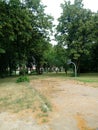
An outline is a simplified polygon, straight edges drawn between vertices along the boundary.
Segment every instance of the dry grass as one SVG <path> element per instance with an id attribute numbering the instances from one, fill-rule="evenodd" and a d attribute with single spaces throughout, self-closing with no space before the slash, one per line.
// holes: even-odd
<path id="1" fill-rule="evenodd" d="M 10 82 L 11 83 L 6 84 L 8 83 L 2 83 L 2 85 L 0 85 L 0 111 L 8 111 L 17 112 L 24 109 L 32 108 L 32 110 L 34 109 L 34 105 L 33 105 L 35 101 L 35 99 L 37 100 L 35 93 L 35 92 L 32 91 L 28 88 L 29 87 L 23 84 L 18 84 Z"/>
<path id="2" fill-rule="evenodd" d="M 39 111 L 40 108 L 43 113 L 46 112 L 48 112 L 46 111 L 50 109 L 45 110 L 44 108 L 45 104 L 47 104 L 48 101 L 47 101 L 45 97 L 38 92 L 38 91 L 33 88 L 33 86 L 30 86 L 30 83 L 16 83 L 16 79 L 14 78 L 7 78 L 5 79 L 0 79 L 0 112 L 5 111 L 15 112 L 19 112 L 27 109 L 31 109 L 33 111 L 31 112 L 38 111 Z"/>

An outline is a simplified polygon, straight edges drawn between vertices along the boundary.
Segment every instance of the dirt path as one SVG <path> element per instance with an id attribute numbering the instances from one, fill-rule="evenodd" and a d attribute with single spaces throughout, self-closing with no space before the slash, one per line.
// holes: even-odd
<path id="1" fill-rule="evenodd" d="M 31 83 L 32 87 L 34 87 L 41 93 L 46 96 L 48 100 L 52 103 L 53 107 L 53 111 L 49 113 L 49 120 L 47 123 L 39 124 L 38 123 L 30 113 L 24 118 L 21 116 L 17 118 L 16 115 L 13 114 L 3 113 L 0 114 L 0 130 L 98 130 L 98 88 L 93 88 L 86 84 L 77 82 L 77 81 L 64 80 L 64 79 L 48 78 L 48 79 L 37 80 L 33 80 Z"/>

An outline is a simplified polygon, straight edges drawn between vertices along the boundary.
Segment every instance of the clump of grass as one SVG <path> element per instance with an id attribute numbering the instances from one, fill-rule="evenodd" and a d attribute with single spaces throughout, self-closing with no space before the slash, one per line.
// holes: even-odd
<path id="1" fill-rule="evenodd" d="M 20 76 L 16 81 L 17 83 L 24 82 L 29 82 L 30 81 L 28 77 L 26 76 Z"/>
<path id="2" fill-rule="evenodd" d="M 48 119 L 44 118 L 43 117 L 42 123 L 44 123 L 48 122 Z"/>
<path id="3" fill-rule="evenodd" d="M 42 101 L 44 101 L 41 105 L 40 107 L 42 112 L 46 113 L 47 112 L 52 110 L 51 104 L 49 102 L 49 100 L 48 102 L 45 98 L 45 100 Z"/>
<path id="4" fill-rule="evenodd" d="M 48 109 L 47 105 L 43 104 L 41 104 L 40 109 L 41 107 L 41 111 L 45 113 L 49 111 L 49 107 Z"/>
<path id="5" fill-rule="evenodd" d="M 41 101 L 41 106 L 40 104 L 41 111 L 45 113 L 52 110 L 52 107 L 50 103 L 45 96 L 39 93 L 40 94 L 38 94 Z"/>
<path id="6" fill-rule="evenodd" d="M 40 102 L 40 107 L 41 111 L 45 113 L 49 111 L 52 111 L 52 107 L 51 104 L 45 96 L 40 93 L 40 92 L 33 88 L 33 90 L 36 94 Z M 30 86 L 29 87 L 30 89 Z"/>

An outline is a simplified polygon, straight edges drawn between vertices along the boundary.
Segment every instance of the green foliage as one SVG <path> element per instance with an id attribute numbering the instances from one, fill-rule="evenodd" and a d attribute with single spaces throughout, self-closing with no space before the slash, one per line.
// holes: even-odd
<path id="1" fill-rule="evenodd" d="M 20 76 L 17 80 L 16 82 L 18 83 L 23 82 L 29 82 L 30 81 L 28 77 L 26 76 Z"/>
<path id="2" fill-rule="evenodd" d="M 83 8 L 82 0 L 75 0 L 73 5 L 70 1 L 66 2 L 66 0 L 64 4 L 61 5 L 61 7 L 63 12 L 59 19 L 59 23 L 57 27 L 57 31 L 56 38 L 58 42 L 58 44 L 60 44 L 67 47 L 67 49 L 68 57 L 73 60 L 76 64 L 77 65 L 77 69 L 79 70 L 81 69 L 80 66 L 82 62 L 82 60 L 81 59 L 85 57 L 85 61 L 87 56 L 89 58 L 91 55 L 91 50 L 94 45 L 93 43 L 95 42 L 97 31 L 95 25 L 96 27 L 97 17 L 98 19 L 98 14 L 90 11 L 90 10 Z M 85 63 L 84 62 L 84 66 L 81 67 L 85 67 Z"/>
<path id="3" fill-rule="evenodd" d="M 23 75 L 23 76 L 27 74 L 27 72 L 28 74 L 27 69 L 24 68 L 20 70 L 19 75 Z"/>
<path id="4" fill-rule="evenodd" d="M 65 69 L 65 65 L 67 69 L 66 63 L 67 61 L 67 53 L 65 48 L 60 45 L 51 46 L 53 45 L 49 46 L 49 49 L 45 52 L 44 57 L 44 58 L 46 62 L 45 66 L 46 65 L 48 67 L 54 67 L 52 66 L 59 67 L 64 67 Z"/>
<path id="5" fill-rule="evenodd" d="M 10 1 L 2 0 L 4 1 L 0 1 L 0 60 L 3 60 L 2 63 L 0 61 L 0 69 L 0 74 L 2 73 L 3 74 L 9 67 L 10 73 L 11 76 L 12 71 L 16 69 L 18 65 L 18 67 L 23 67 L 22 65 L 26 64 L 29 61 L 27 60 L 33 56 L 35 57 L 37 66 L 40 68 L 41 64 L 43 61 L 43 57 L 44 53 L 47 48 L 49 42 L 48 42 L 50 30 L 52 29 L 52 22 L 53 18 L 50 16 L 45 14 L 44 10 L 45 6 L 42 5 L 40 1 L 41 0 L 24 0 L 24 2 L 19 0 L 8 0 Z"/>
<path id="6" fill-rule="evenodd" d="M 0 47 L 0 52 L 1 54 L 6 52 L 5 51 L 5 50 L 1 48 Z"/>

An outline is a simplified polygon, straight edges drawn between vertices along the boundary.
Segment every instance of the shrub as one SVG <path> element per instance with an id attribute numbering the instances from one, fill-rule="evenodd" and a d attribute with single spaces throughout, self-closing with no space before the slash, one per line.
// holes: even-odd
<path id="1" fill-rule="evenodd" d="M 26 76 L 20 76 L 17 80 L 16 82 L 18 83 L 21 82 L 29 82 L 30 81 L 28 77 Z"/>

